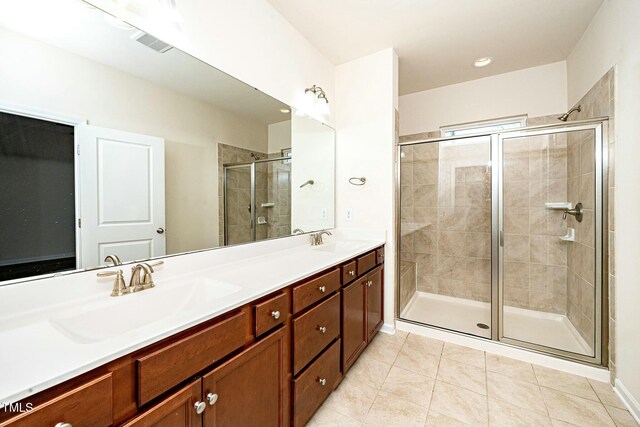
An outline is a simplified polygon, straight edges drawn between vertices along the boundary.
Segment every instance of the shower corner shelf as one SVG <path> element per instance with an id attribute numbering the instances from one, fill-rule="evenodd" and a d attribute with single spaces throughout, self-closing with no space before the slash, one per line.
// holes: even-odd
<path id="1" fill-rule="evenodd" d="M 561 210 L 568 210 L 573 209 L 573 206 L 571 202 L 546 202 L 544 206 L 548 209 Z"/>
<path id="2" fill-rule="evenodd" d="M 573 228 L 567 228 L 567 232 L 564 236 L 560 236 L 559 239 L 563 241 L 571 242 L 575 242 L 576 240 L 576 236 L 575 229 Z"/>

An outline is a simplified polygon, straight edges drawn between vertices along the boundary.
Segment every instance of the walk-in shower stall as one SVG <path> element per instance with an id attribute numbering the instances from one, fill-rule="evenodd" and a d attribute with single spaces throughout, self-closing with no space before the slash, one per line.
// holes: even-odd
<path id="1" fill-rule="evenodd" d="M 398 151 L 398 273 L 397 316 L 403 320 L 477 336 L 588 363 L 599 364 L 606 360 L 603 341 L 606 312 L 606 242 L 602 231 L 606 230 L 607 182 L 607 119 L 597 119 L 523 128 L 489 134 L 447 137 L 399 144 Z"/>
<path id="2" fill-rule="evenodd" d="M 291 231 L 291 172 L 292 156 L 257 160 L 252 162 L 228 164 L 223 165 L 223 197 L 222 201 L 224 213 L 224 244 L 229 245 L 290 235 Z"/>

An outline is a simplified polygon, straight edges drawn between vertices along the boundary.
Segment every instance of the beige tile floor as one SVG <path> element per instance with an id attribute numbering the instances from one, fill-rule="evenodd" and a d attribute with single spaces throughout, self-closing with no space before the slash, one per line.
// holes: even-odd
<path id="1" fill-rule="evenodd" d="M 638 426 L 608 384 L 501 356 L 416 335 L 398 331 L 395 335 L 379 334 L 351 369 L 343 381 L 308 423 L 310 427 L 329 426 L 421 426 L 550 426 L 555 427 L 578 426 Z"/>

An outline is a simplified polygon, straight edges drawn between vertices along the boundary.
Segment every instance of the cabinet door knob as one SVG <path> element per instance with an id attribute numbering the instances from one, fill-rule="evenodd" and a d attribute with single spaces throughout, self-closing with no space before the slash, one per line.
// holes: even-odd
<path id="1" fill-rule="evenodd" d="M 279 319 L 281 315 L 280 311 L 272 311 L 271 314 L 272 317 L 277 320 L 278 319 Z"/>
<path id="2" fill-rule="evenodd" d="M 194 405 L 195 410 L 197 414 L 201 414 L 205 411 L 206 407 L 206 403 L 201 401 L 197 401 Z"/>
<path id="3" fill-rule="evenodd" d="M 355 276 L 355 270 L 349 270 L 348 273 L 349 275 L 354 276 Z"/>
<path id="4" fill-rule="evenodd" d="M 323 326 L 319 326 L 318 329 L 322 334 L 326 333 L 327 328 Z"/>
<path id="5" fill-rule="evenodd" d="M 209 405 L 213 405 L 217 402 L 218 398 L 218 395 L 215 393 L 208 393 L 206 397 L 208 401 Z"/>
<path id="6" fill-rule="evenodd" d="M 366 282 L 367 286 L 367 287 L 371 287 L 373 283 L 371 280 L 369 280 Z"/>
<path id="7" fill-rule="evenodd" d="M 57 422 L 54 427 L 73 427 L 72 424 L 65 422 Z"/>
<path id="8" fill-rule="evenodd" d="M 326 287 L 324 286 L 319 286 L 318 289 L 321 293 L 324 293 L 326 291 Z"/>
<path id="9" fill-rule="evenodd" d="M 326 379 L 324 378 L 318 378 L 318 382 L 321 386 L 325 386 L 326 384 Z"/>

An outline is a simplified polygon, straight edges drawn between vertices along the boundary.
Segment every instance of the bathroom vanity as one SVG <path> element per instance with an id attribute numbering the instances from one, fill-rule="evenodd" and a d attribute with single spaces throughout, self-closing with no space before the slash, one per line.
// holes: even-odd
<path id="1" fill-rule="evenodd" d="M 72 378 L 20 400 L 17 406 L 26 410 L 20 413 L 0 412 L 0 426 L 143 426 L 165 425 L 192 426 L 258 425 L 263 426 L 304 425 L 337 385 L 383 324 L 383 280 L 384 258 L 382 242 L 338 241 L 315 248 L 303 247 L 293 248 L 300 258 L 312 254 L 342 261 L 323 266 L 320 270 L 275 289 L 257 287 L 236 292 L 238 301 L 248 301 L 218 314 L 214 317 L 120 356 L 92 369 L 77 367 Z M 126 335 L 128 326 L 133 327 L 126 319 L 114 318 Z M 116 336 L 100 343 L 85 342 L 86 348 L 119 340 Z M 162 286 L 161 281 L 155 289 L 140 293 L 150 295 Z M 237 265 L 226 270 L 239 275 Z M 338 252 L 351 254 L 337 257 Z"/>

